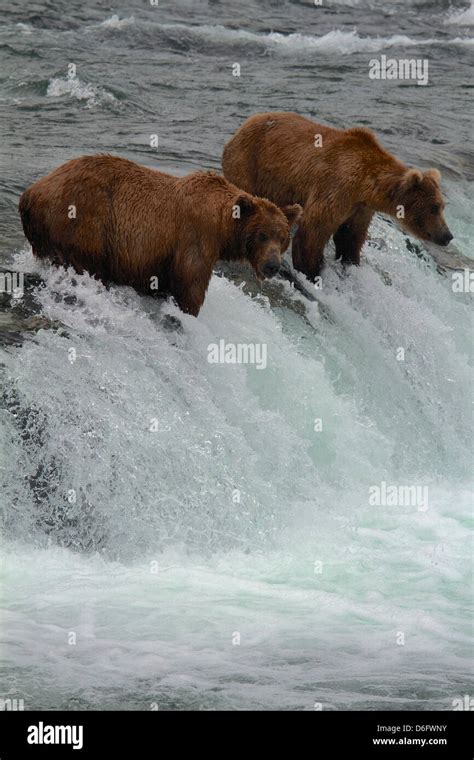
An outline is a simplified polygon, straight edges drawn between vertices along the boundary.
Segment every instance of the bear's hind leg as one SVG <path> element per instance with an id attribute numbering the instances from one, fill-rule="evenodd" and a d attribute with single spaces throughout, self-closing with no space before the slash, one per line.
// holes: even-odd
<path id="1" fill-rule="evenodd" d="M 360 253 L 367 236 L 368 230 L 374 213 L 371 209 L 359 206 L 356 210 L 344 223 L 340 225 L 333 237 L 336 249 L 336 259 L 342 258 L 343 263 L 360 264 Z"/>

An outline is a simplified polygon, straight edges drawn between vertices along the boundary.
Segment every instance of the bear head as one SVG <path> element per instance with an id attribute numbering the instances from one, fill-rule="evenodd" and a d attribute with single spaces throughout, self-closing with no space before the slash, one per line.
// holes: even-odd
<path id="1" fill-rule="evenodd" d="M 399 220 L 403 227 L 420 239 L 444 246 L 448 245 L 453 237 L 444 218 L 444 211 L 445 205 L 440 188 L 440 173 L 435 169 L 430 169 L 423 172 L 417 169 L 407 169 L 398 182 L 394 195 L 397 205 L 403 207 L 404 217 Z"/>
<path id="2" fill-rule="evenodd" d="M 262 279 L 276 275 L 280 269 L 283 255 L 289 246 L 291 237 L 291 227 L 296 224 L 302 213 L 302 208 L 298 203 L 280 208 L 268 200 L 242 193 L 234 202 L 240 211 L 238 239 L 241 257 L 247 259 L 252 266 L 258 279 Z"/>

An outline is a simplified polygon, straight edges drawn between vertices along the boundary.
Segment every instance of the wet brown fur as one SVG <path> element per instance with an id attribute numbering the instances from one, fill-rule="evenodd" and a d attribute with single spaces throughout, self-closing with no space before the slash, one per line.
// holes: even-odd
<path id="1" fill-rule="evenodd" d="M 450 234 L 443 216 L 444 203 L 439 186 L 440 174 L 433 168 L 424 172 L 406 166 L 382 147 L 372 131 L 366 128 L 336 129 L 316 123 L 295 113 L 272 112 L 254 115 L 245 122 L 225 146 L 222 163 L 224 174 L 228 180 L 250 193 L 268 198 L 277 204 L 299 203 L 305 208 L 293 244 L 293 264 L 313 280 L 319 273 L 323 262 L 324 247 L 333 235 L 337 258 L 356 264 L 360 264 L 360 255 L 374 212 L 381 212 L 395 217 L 402 226 L 419 238 L 445 245 Z M 396 218 L 400 206 L 404 207 L 405 219 Z M 316 134 L 322 136 L 322 147 L 315 147 Z"/>
<path id="2" fill-rule="evenodd" d="M 54 263 L 73 267 L 80 273 L 86 271 L 107 283 L 113 282 L 132 286 L 142 293 L 152 294 L 151 278 L 158 277 L 159 291 L 173 296 L 183 311 L 197 315 L 202 305 L 214 265 L 218 259 L 250 261 L 260 279 L 264 276 L 263 268 L 271 257 L 280 259 L 290 242 L 290 226 L 300 216 L 301 208 L 293 205 L 283 211 L 267 200 L 253 197 L 239 189 L 214 172 L 197 172 L 184 177 L 176 177 L 121 158 L 107 155 L 93 155 L 71 160 L 32 185 L 21 196 L 19 207 L 24 230 L 36 256 L 50 258 Z M 76 218 L 68 218 L 71 205 L 76 208 Z M 233 218 L 236 205 L 240 210 L 240 218 Z"/>

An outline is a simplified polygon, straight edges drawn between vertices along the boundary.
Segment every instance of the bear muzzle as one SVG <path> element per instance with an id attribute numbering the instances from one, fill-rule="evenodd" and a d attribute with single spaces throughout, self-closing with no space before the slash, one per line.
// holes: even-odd
<path id="1" fill-rule="evenodd" d="M 277 257 L 273 257 L 266 262 L 263 267 L 263 273 L 266 278 L 271 278 L 275 276 L 279 271 L 281 266 L 281 260 Z"/>
<path id="2" fill-rule="evenodd" d="M 439 234 L 434 237 L 433 240 L 436 244 L 442 246 L 446 246 L 450 243 L 453 238 L 453 236 L 448 227 Z"/>

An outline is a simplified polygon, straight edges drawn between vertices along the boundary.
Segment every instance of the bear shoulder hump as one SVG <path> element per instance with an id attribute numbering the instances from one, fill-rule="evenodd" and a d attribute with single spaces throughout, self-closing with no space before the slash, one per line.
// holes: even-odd
<path id="1" fill-rule="evenodd" d="M 376 135 L 370 128 L 366 127 L 354 127 L 344 131 L 344 135 L 352 136 L 360 140 L 360 142 L 369 145 L 378 145 L 378 141 Z"/>

